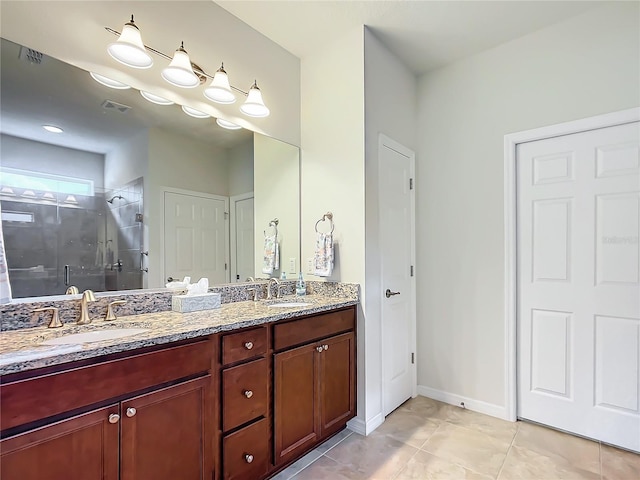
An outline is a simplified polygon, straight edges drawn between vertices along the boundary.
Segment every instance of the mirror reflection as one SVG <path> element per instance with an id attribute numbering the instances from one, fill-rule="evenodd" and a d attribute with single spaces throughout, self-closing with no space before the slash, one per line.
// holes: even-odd
<path id="1" fill-rule="evenodd" d="M 99 84 L 85 71 L 3 39 L 1 49 L 1 129 L 0 198 L 3 232 L 13 298 L 64 294 L 69 286 L 100 291 L 163 287 L 169 279 L 209 277 L 210 284 L 244 281 L 249 277 L 294 276 L 299 266 L 299 148 L 243 129 L 229 131 L 218 126 L 214 119 L 189 116 L 178 105 L 162 106 L 146 101 L 136 89 L 118 90 Z M 267 265 L 268 239 L 276 233 L 272 223 L 277 218 L 279 265 Z M 45 125 L 63 128 L 60 134 L 43 129 Z"/>

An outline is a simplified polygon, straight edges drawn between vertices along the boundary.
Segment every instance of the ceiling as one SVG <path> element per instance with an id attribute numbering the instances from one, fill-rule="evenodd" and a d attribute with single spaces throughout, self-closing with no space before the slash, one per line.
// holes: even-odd
<path id="1" fill-rule="evenodd" d="M 587 1 L 411 1 L 396 0 L 374 1 L 305 1 L 301 0 L 267 1 L 222 0 L 215 2 L 252 27 L 301 59 L 319 49 L 330 39 L 339 39 L 342 34 L 363 24 L 369 26 L 376 36 L 381 41 L 416 74 L 421 74 L 548 26 L 602 5 L 607 2 Z"/>

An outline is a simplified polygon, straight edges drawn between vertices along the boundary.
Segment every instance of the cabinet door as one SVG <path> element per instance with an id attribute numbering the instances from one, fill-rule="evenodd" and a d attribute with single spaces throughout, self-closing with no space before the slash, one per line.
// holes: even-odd
<path id="1" fill-rule="evenodd" d="M 109 416 L 118 414 L 118 405 L 97 410 L 12 437 L 0 441 L 0 479 L 15 480 L 118 480 L 119 425 L 116 417 L 111 418 L 114 423 L 109 423 Z"/>
<path id="2" fill-rule="evenodd" d="M 206 376 L 124 401 L 121 405 L 122 416 L 121 427 L 121 480 L 199 480 L 212 478 L 213 470 L 213 456 L 211 418 L 212 407 L 211 394 L 211 376 Z"/>
<path id="3" fill-rule="evenodd" d="M 319 343 L 323 350 L 318 356 L 319 362 L 319 391 L 320 395 L 319 410 L 321 428 L 320 435 L 324 437 L 333 433 L 343 427 L 346 422 L 355 416 L 355 366 L 354 333 L 347 333 L 324 340 Z"/>
<path id="4" fill-rule="evenodd" d="M 316 344 L 303 346 L 274 355 L 274 406 L 275 462 L 278 466 L 298 455 L 319 438 L 319 426 L 316 413 L 317 383 L 317 357 Z"/>
<path id="5" fill-rule="evenodd" d="M 267 419 L 262 419 L 227 436 L 223 440 L 223 479 L 228 480 L 245 480 L 250 479 L 254 480 L 262 477 L 266 474 L 269 467 L 269 425 Z"/>

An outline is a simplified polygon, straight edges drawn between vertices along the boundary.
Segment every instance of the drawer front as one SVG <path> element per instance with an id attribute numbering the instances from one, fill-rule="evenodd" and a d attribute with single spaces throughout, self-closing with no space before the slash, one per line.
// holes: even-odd
<path id="1" fill-rule="evenodd" d="M 237 479 L 258 479 L 266 474 L 269 464 L 269 432 L 267 419 L 263 419 L 228 436 L 223 439 L 223 477 L 228 480 Z"/>
<path id="2" fill-rule="evenodd" d="M 222 336 L 222 364 L 226 365 L 260 356 L 265 354 L 267 350 L 267 327 L 265 326 Z"/>
<path id="3" fill-rule="evenodd" d="M 338 311 L 314 316 L 299 320 L 274 325 L 273 333 L 274 337 L 274 349 L 279 350 L 293 346 L 311 342 L 323 338 L 351 330 L 355 329 L 355 307 Z"/>
<path id="4" fill-rule="evenodd" d="M 222 381 L 223 431 L 227 431 L 254 419 L 267 414 L 269 374 L 267 358 L 263 358 L 252 362 L 227 369 L 222 371 Z"/>
<path id="5" fill-rule="evenodd" d="M 141 354 L 88 366 L 0 385 L 0 397 L 2 401 L 1 429 L 3 430 L 69 411 L 112 398 L 210 370 L 213 344 L 209 341 L 201 341 L 190 344 L 168 348 L 158 351 Z"/>

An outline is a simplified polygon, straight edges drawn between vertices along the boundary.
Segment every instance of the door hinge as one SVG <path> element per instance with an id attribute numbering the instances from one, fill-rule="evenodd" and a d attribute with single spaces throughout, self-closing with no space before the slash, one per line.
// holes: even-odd
<path id="1" fill-rule="evenodd" d="M 224 218 L 225 220 L 229 218 L 229 214 L 228 212 L 224 212 Z"/>
<path id="2" fill-rule="evenodd" d="M 411 364 L 415 364 L 415 355 L 412 351 L 411 356 Z"/>
<path id="3" fill-rule="evenodd" d="M 414 267 L 412 264 L 410 267 L 410 276 L 413 277 L 414 275 Z"/>
<path id="4" fill-rule="evenodd" d="M 412 190 L 413 190 L 414 186 L 414 180 L 415 179 L 411 178 L 409 180 L 409 189 Z"/>
<path id="5" fill-rule="evenodd" d="M 228 268 L 228 264 L 226 263 L 225 262 L 224 266 L 225 272 Z"/>

